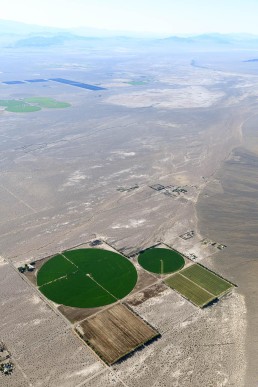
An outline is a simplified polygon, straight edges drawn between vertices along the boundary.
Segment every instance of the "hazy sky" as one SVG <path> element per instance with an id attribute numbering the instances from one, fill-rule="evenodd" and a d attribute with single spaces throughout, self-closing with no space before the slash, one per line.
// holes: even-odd
<path id="1" fill-rule="evenodd" d="M 161 34 L 174 34 L 215 32 L 226 33 L 235 32 L 258 33 L 258 0 L 0 0 L 0 19 L 12 20 L 35 24 L 59 27 L 77 27 L 82 26 L 113 30 L 127 31 L 150 32 Z"/>

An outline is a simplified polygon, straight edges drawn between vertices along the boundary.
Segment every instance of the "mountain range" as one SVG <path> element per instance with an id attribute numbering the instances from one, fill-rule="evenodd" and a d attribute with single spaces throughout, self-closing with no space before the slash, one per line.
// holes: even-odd
<path id="1" fill-rule="evenodd" d="M 135 33 L 120 31 L 112 31 L 81 27 L 83 28 L 65 29 L 32 25 L 18 22 L 3 20 L 0 19 L 0 45 L 8 48 L 39 47 L 60 46 L 74 42 L 78 42 L 82 43 L 86 41 L 105 39 L 119 40 L 119 42 L 129 42 L 135 40 L 147 40 L 156 45 L 165 46 L 163 45 L 175 46 L 175 48 L 201 47 L 205 49 L 211 47 L 225 49 L 236 48 L 251 49 L 258 48 L 258 36 L 249 34 L 228 34 L 210 33 L 198 35 L 184 36 L 153 37 L 139 36 Z"/>

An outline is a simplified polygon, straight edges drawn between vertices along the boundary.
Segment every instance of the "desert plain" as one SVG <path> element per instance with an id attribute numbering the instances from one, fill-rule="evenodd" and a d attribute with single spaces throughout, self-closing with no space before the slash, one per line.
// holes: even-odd
<path id="1" fill-rule="evenodd" d="M 258 153 L 256 128 L 257 124 L 258 76 L 252 63 L 244 62 L 255 54 L 245 51 L 224 54 L 183 52 L 149 46 L 144 48 L 115 46 L 108 50 L 102 45 L 82 49 L 75 47 L 39 50 L 27 49 L 12 51 L 6 47 L 1 58 L 1 100 L 17 100 L 36 97 L 52 98 L 71 105 L 60 109 L 43 108 L 33 112 L 11 112 L 0 106 L 0 164 L 0 215 L 0 339 L 8 349 L 15 368 L 10 376 L 0 375 L 0 384 L 4 386 L 104 387 L 158 387 L 257 386 L 257 329 L 258 323 L 257 292 L 257 177 Z M 36 284 L 17 270 L 22 265 L 36 262 L 76 246 L 87 246 L 96 239 L 130 259 L 139 271 L 139 282 L 123 303 L 160 333 L 160 337 L 149 344 L 144 345 L 130 356 L 110 366 L 104 363 L 79 335 L 76 329 L 80 322 L 98 314 L 99 310 L 76 312 L 47 300 L 37 288 Z M 138 252 L 159 243 L 172 247 L 192 261 L 202 264 L 238 286 L 210 307 L 200 309 L 164 284 L 160 276 L 148 273 L 139 267 L 137 260 Z M 98 86 L 103 90 L 88 90 L 50 80 L 59 77 Z M 7 84 L 3 81 L 38 79 L 46 82 Z M 191 231 L 191 238 L 185 239 L 180 236 Z M 156 190 L 157 184 L 165 188 Z"/>

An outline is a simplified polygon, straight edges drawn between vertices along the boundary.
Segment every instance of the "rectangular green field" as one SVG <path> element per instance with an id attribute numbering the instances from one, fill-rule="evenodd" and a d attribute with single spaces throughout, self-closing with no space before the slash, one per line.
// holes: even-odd
<path id="1" fill-rule="evenodd" d="M 217 297 L 215 296 L 199 286 L 180 274 L 181 273 L 177 273 L 165 280 L 165 282 L 168 286 L 177 291 L 186 298 L 194 304 L 200 307 L 203 307 L 209 303 Z"/>
<path id="2" fill-rule="evenodd" d="M 179 272 L 187 278 L 203 288 L 207 291 L 211 293 L 215 296 L 220 296 L 226 292 L 230 289 L 234 287 L 234 285 L 216 275 L 216 274 L 212 272 L 200 265 L 195 264 Z"/>

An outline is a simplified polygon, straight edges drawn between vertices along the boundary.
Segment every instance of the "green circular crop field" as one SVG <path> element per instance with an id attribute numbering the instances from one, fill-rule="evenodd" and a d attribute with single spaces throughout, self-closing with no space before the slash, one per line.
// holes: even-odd
<path id="1" fill-rule="evenodd" d="M 107 250 L 90 248 L 92 249 L 79 249 L 66 251 L 53 257 L 44 264 L 40 269 L 37 275 L 37 284 L 41 292 L 48 298 L 56 303 L 68 306 L 82 308 L 88 308 L 97 307 L 113 303 L 129 294 L 134 287 L 137 281 L 137 272 L 133 264 L 126 258 L 116 253 Z"/>
<path id="2" fill-rule="evenodd" d="M 166 274 L 174 272 L 179 270 L 184 267 L 185 263 L 184 259 L 177 251 L 161 248 L 151 248 L 146 250 L 139 255 L 138 260 L 139 264 L 145 269 L 151 272 L 161 274 Z"/>

